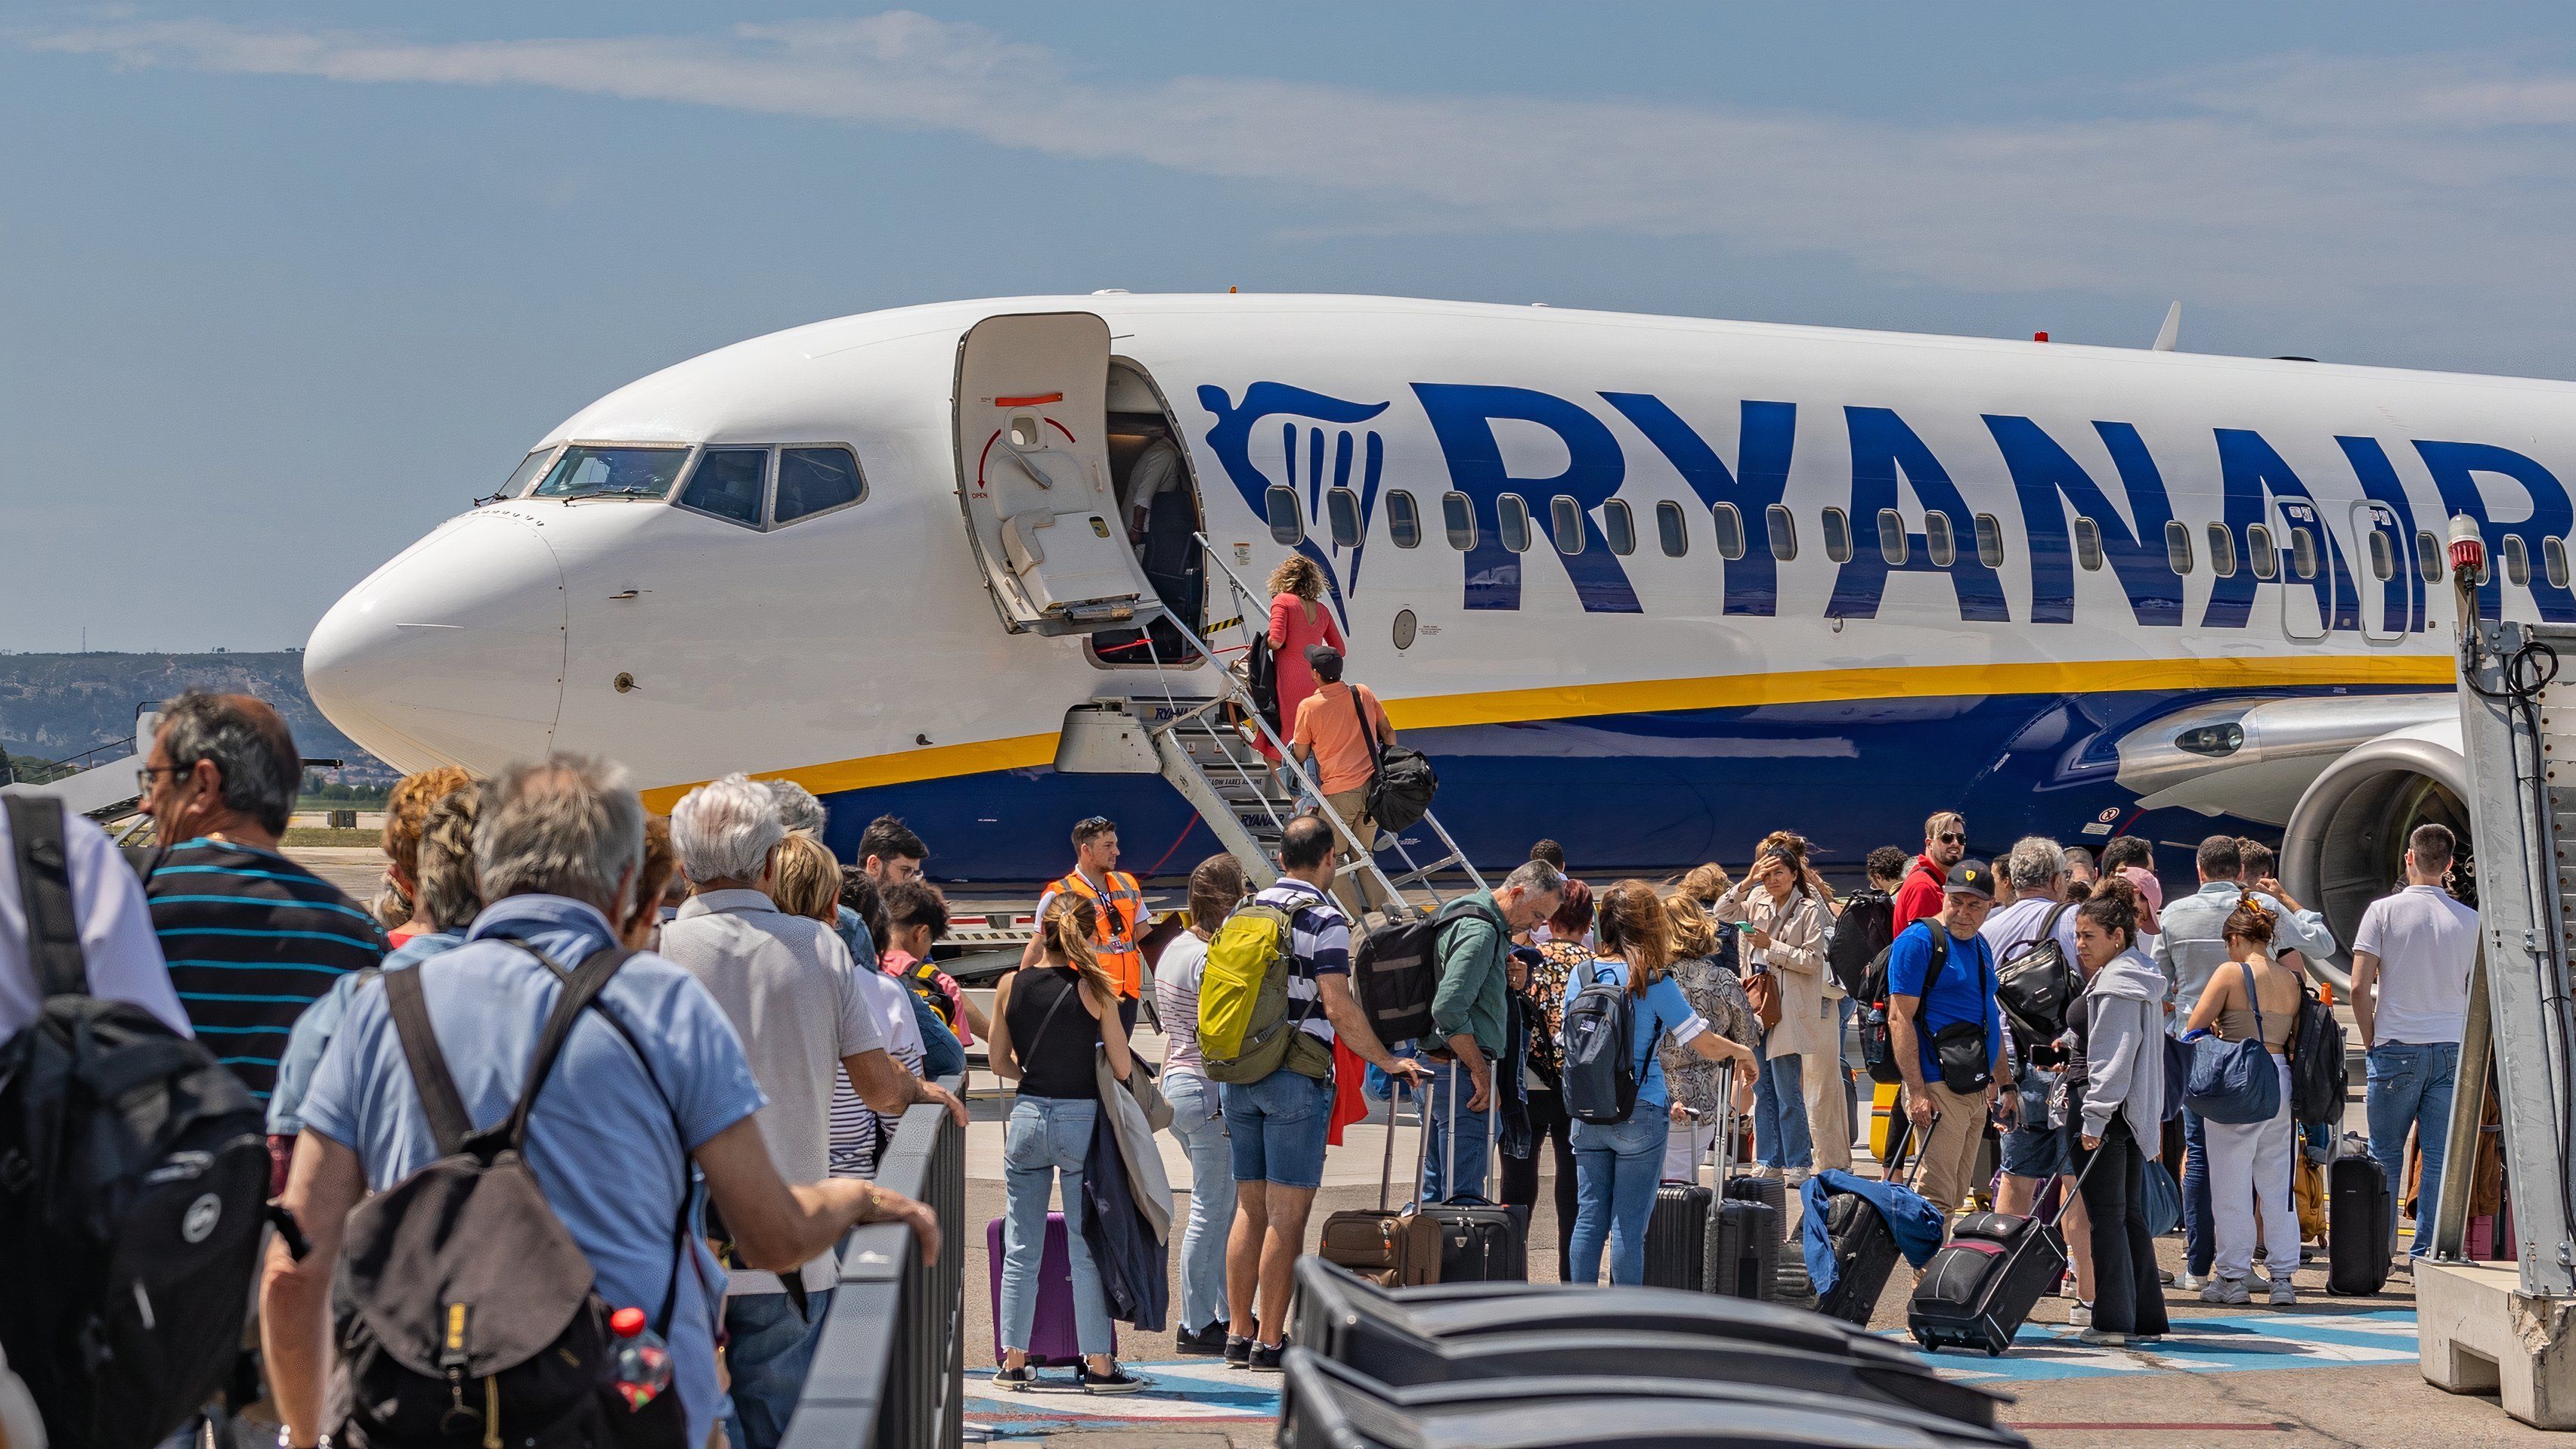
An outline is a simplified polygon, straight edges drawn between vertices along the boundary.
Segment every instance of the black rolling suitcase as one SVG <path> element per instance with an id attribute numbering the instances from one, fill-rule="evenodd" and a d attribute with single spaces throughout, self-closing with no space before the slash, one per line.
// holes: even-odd
<path id="1" fill-rule="evenodd" d="M 1816 1311 L 1866 1329 L 1901 1251 L 1883 1216 L 1867 1198 L 1855 1193 L 1841 1193 L 1829 1197 L 1825 1215 L 1826 1234 L 1838 1264 L 1833 1290 L 1817 1295 Z"/>
<path id="2" fill-rule="evenodd" d="M 1418 1211 L 1436 1225 L 1440 1244 L 1439 1282 L 1447 1284 L 1506 1281 L 1526 1282 L 1528 1277 L 1525 1242 L 1520 1226 L 1508 1210 L 1481 1197 L 1454 1193 L 1440 1203 L 1423 1205 Z M 1454 1062 L 1450 1067 L 1451 1130 L 1444 1146 L 1448 1160 L 1448 1183 L 1455 1185 L 1455 1140 L 1462 1076 Z M 1489 1102 L 1487 1170 L 1497 1174 L 1501 1165 L 1497 1154 L 1499 1087 Z"/>
<path id="3" fill-rule="evenodd" d="M 1667 1180 L 1660 1184 L 1646 1239 L 1644 1285 L 1692 1291 L 1706 1291 L 1708 1284 L 1707 1251 L 1710 1240 L 1710 1216 L 1719 1198 L 1718 1190 L 1699 1185 L 1695 1177 L 1688 1181 Z M 1725 1185 L 1732 1157 L 1732 1113 L 1723 1120 L 1710 1149 L 1717 1183 Z"/>
<path id="4" fill-rule="evenodd" d="M 1986 1212 L 1965 1215 L 1952 1230 L 1950 1242 L 1931 1257 L 1908 1305 L 1908 1330 L 1925 1350 L 1969 1346 L 2000 1357 L 2041 1297 L 2052 1290 L 2070 1259 L 2055 1223 L 2031 1216 Z"/>
<path id="5" fill-rule="evenodd" d="M 1762 1204 L 1768 1207 L 1785 1235 L 1788 1218 L 1786 1185 L 1782 1179 L 1762 1177 L 1747 1177 L 1725 1182 L 1724 1194 L 1731 1199 Z"/>
<path id="6" fill-rule="evenodd" d="M 2348 1139 L 2339 1153 L 2327 1164 L 2328 1252 L 2328 1292 L 2344 1296 L 2368 1296 L 2381 1292 L 2387 1281 L 2394 1239 L 2386 1171 L 2355 1139 Z"/>
<path id="7" fill-rule="evenodd" d="M 1704 1253 L 1707 1292 L 1762 1302 L 1770 1302 L 1776 1289 L 1781 1240 L 1776 1213 L 1766 1204 L 1729 1198 L 1719 1200 L 1707 1223 L 1707 1245 Z"/>

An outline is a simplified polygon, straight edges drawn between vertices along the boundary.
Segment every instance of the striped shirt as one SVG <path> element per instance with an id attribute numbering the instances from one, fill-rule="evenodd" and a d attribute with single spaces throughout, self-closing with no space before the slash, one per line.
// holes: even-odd
<path id="1" fill-rule="evenodd" d="M 378 963 L 385 948 L 377 922 L 339 890 L 280 854 L 202 837 L 174 846 L 161 856 L 144 888 L 175 990 L 196 1034 L 265 1103 L 272 1089 L 291 1029 L 299 1016 L 344 974 Z"/>
<path id="2" fill-rule="evenodd" d="M 1289 1017 L 1299 1020 L 1301 1029 L 1329 1044 L 1334 1040 L 1334 1030 L 1320 1002 L 1319 977 L 1331 974 L 1349 974 L 1351 938 L 1349 921 L 1338 906 L 1311 884 L 1288 876 L 1253 897 L 1257 902 L 1281 908 L 1289 914 L 1291 967 L 1287 993 Z"/>

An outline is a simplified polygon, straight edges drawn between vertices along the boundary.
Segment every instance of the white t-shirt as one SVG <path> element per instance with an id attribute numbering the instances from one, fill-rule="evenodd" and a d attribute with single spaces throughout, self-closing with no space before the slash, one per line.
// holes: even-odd
<path id="1" fill-rule="evenodd" d="M 2478 945 L 2478 914 L 2438 886 L 2415 885 L 2374 902 L 2366 910 L 2353 943 L 2353 951 L 2373 954 L 2380 962 L 2374 1029 L 2376 1041 L 2421 1044 L 2460 1042 L 2463 1034 L 2470 975 Z"/>
<path id="2" fill-rule="evenodd" d="M 1184 931 L 1165 947 L 1154 972 L 1157 1011 L 1166 1037 L 1165 1070 L 1204 1078 L 1203 1059 L 1197 1042 L 1198 996 L 1211 942 L 1200 939 L 1194 931 Z"/>
<path id="3" fill-rule="evenodd" d="M 139 880 L 102 829 L 83 817 L 66 815 L 65 830 L 73 908 L 92 997 L 140 1005 L 182 1037 L 193 1034 L 173 987 Z M 27 921 L 19 894 L 15 847 L 5 811 L 0 813 L 0 1041 L 13 1036 L 37 1018 L 41 1005 L 32 967 L 26 953 Z"/>

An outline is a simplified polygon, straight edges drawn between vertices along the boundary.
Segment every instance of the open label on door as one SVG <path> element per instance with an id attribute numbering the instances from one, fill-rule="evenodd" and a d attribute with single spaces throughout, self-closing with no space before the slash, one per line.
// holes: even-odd
<path id="1" fill-rule="evenodd" d="M 1105 395 L 1111 337 L 1105 320 L 1088 312 L 999 316 L 981 321 L 960 340 L 955 387 L 955 423 L 961 499 L 971 538 L 1001 616 L 1012 632 L 1075 633 L 1128 625 L 1158 608 L 1120 520 L 1107 460 Z"/>

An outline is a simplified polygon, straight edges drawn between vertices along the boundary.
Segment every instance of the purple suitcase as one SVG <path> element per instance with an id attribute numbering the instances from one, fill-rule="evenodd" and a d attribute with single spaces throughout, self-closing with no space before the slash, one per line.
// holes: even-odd
<path id="1" fill-rule="evenodd" d="M 1027 1347 L 1029 1364 L 1041 1367 L 1073 1367 L 1081 1361 L 1072 1299 L 1066 1219 L 1061 1212 L 1048 1213 L 1031 1342 Z M 994 1332 L 994 1362 L 1002 1362 L 1002 1290 L 1005 1256 L 1005 1221 L 997 1217 L 987 1224 L 988 1276 Z M 1112 1353 L 1116 1349 L 1113 1325 Z"/>

